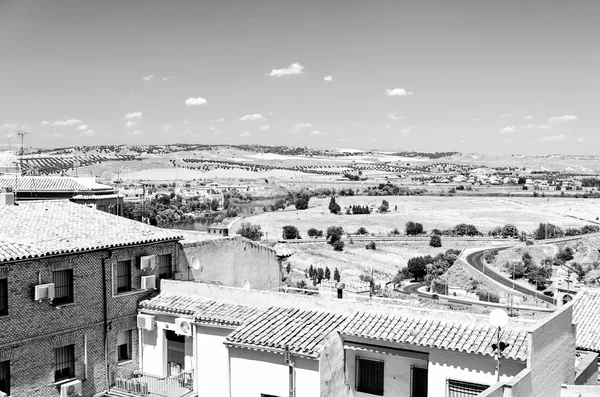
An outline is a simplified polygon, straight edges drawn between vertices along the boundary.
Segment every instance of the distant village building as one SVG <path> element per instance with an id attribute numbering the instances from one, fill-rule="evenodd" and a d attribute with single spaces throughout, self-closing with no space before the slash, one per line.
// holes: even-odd
<path id="1" fill-rule="evenodd" d="M 20 175 L 19 159 L 14 154 L 10 153 L 0 153 L 0 176 L 4 176 L 7 175 L 11 176 Z"/>

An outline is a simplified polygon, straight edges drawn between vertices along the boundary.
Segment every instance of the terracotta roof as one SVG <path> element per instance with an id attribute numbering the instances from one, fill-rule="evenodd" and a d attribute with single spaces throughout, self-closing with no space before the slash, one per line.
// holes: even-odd
<path id="1" fill-rule="evenodd" d="M 411 317 L 377 313 L 358 312 L 351 317 L 345 327 L 340 329 L 341 335 L 355 336 L 375 340 L 411 344 L 419 346 L 494 356 L 490 345 L 496 341 L 496 331 L 492 326 L 449 321 L 426 319 L 422 317 Z M 504 352 L 507 358 L 522 360 L 527 360 L 528 344 L 528 332 L 524 330 L 514 330 L 506 327 L 501 334 L 501 339 L 511 346 Z"/>
<path id="2" fill-rule="evenodd" d="M 74 196 L 70 199 L 75 200 L 98 200 L 109 199 L 120 198 L 124 198 L 125 196 L 121 194 L 107 194 L 99 195 L 91 194 L 87 195 L 82 194 Z"/>
<path id="3" fill-rule="evenodd" d="M 316 358 L 324 347 L 326 336 L 332 332 L 341 328 L 347 320 L 347 316 L 340 314 L 321 311 L 306 310 L 291 308 L 272 307 L 260 314 L 240 328 L 230 334 L 226 339 L 226 343 L 235 346 L 255 348 L 269 348 L 283 351 L 287 345 L 291 352 Z"/>
<path id="4" fill-rule="evenodd" d="M 15 155 L 7 153 L 4 153 L 0 154 L 0 168 L 17 168 L 18 166 L 18 159 Z"/>
<path id="5" fill-rule="evenodd" d="M 16 183 L 16 190 L 21 191 L 54 192 L 69 192 L 92 191 L 99 191 L 114 190 L 112 186 L 97 183 L 91 178 L 60 177 L 34 176 L 23 176 L 18 178 L 12 177 L 0 177 L 0 188 L 12 188 L 14 191 Z"/>
<path id="6" fill-rule="evenodd" d="M 65 200 L 38 201 L 22 202 L 17 205 L 0 206 L 0 256 L 0 262 L 45 256 L 56 254 L 63 254 L 155 242 L 181 239 L 180 235 L 169 230 L 159 228 L 93 209 Z"/>
<path id="7" fill-rule="evenodd" d="M 176 314 L 191 315 L 198 322 L 204 322 L 215 323 L 224 325 L 239 326 L 255 315 L 259 310 L 258 308 L 244 305 L 221 302 L 192 295 L 188 295 L 169 293 L 162 293 L 152 299 L 140 302 L 139 309 L 153 310 Z"/>
<path id="8" fill-rule="evenodd" d="M 573 311 L 573 323 L 576 324 L 576 344 L 578 348 L 600 352 L 600 291 L 595 290 L 585 289 L 577 294 L 574 302 Z"/>

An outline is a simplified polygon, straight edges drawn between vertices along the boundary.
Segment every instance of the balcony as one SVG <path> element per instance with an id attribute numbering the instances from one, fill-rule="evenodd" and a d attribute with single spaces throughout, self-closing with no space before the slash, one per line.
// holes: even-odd
<path id="1" fill-rule="evenodd" d="M 162 377 L 137 371 L 129 371 L 129 373 L 124 371 L 117 371 L 112 374 L 110 396 L 136 397 L 140 396 L 149 397 L 190 397 L 198 395 L 193 390 L 193 372 L 189 370 L 176 375 L 166 377 Z"/>

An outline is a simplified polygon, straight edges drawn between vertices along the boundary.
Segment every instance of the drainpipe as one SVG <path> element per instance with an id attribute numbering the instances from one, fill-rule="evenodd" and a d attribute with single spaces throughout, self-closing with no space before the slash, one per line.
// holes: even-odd
<path id="1" fill-rule="evenodd" d="M 106 377 L 106 384 L 107 392 L 110 392 L 110 370 L 108 358 L 108 298 L 108 294 L 107 289 L 108 287 L 106 279 L 107 274 L 106 267 L 106 261 L 113 256 L 111 251 L 107 251 L 109 256 L 102 258 L 102 274 L 103 296 L 103 336 L 104 354 Z"/>
<path id="2" fill-rule="evenodd" d="M 294 367 L 295 367 L 291 354 L 289 350 L 289 346 L 286 345 L 285 350 L 284 357 L 285 361 L 288 366 L 289 374 L 289 397 L 294 397 L 296 396 L 295 385 L 295 371 Z"/>
<path id="3" fill-rule="evenodd" d="M 198 357 L 197 350 L 197 325 L 194 323 L 192 323 L 192 335 L 193 341 L 192 364 L 193 387 L 193 391 L 198 391 L 198 380 L 197 361 Z"/>

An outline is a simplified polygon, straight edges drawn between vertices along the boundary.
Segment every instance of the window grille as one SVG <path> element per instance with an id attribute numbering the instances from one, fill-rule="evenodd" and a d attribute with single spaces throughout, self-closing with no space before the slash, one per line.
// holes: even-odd
<path id="1" fill-rule="evenodd" d="M 6 279 L 0 279 L 0 316 L 4 316 L 8 315 L 8 280 Z"/>
<path id="2" fill-rule="evenodd" d="M 66 345 L 68 346 L 60 347 L 55 349 L 55 382 L 67 379 L 73 378 L 75 375 L 75 373 L 74 345 Z"/>
<path id="3" fill-rule="evenodd" d="M 8 396 L 10 393 L 10 362 L 8 361 L 4 361 L 0 362 L 0 392 L 5 392 Z"/>
<path id="4" fill-rule="evenodd" d="M 368 359 L 360 357 L 356 357 L 356 391 L 382 396 L 384 393 L 384 361 L 378 360 Z"/>
<path id="5" fill-rule="evenodd" d="M 131 329 L 126 331 L 122 331 L 117 334 L 117 351 L 118 361 L 124 361 L 132 359 L 131 354 Z"/>
<path id="6" fill-rule="evenodd" d="M 160 255 L 158 256 L 159 266 L 159 279 L 169 279 L 172 277 L 171 266 L 172 258 L 171 254 L 168 254 L 164 255 Z"/>
<path id="7" fill-rule="evenodd" d="M 467 397 L 476 396 L 490 387 L 487 385 L 478 384 L 467 382 L 449 379 L 448 382 L 448 397 Z"/>
<path id="8" fill-rule="evenodd" d="M 131 279 L 131 260 L 125 261 L 117 261 L 117 293 L 128 292 L 132 290 Z"/>
<path id="9" fill-rule="evenodd" d="M 55 305 L 59 305 L 73 302 L 73 271 L 74 270 L 70 269 L 53 272 L 53 279 L 55 292 L 55 296 L 53 302 Z"/>

